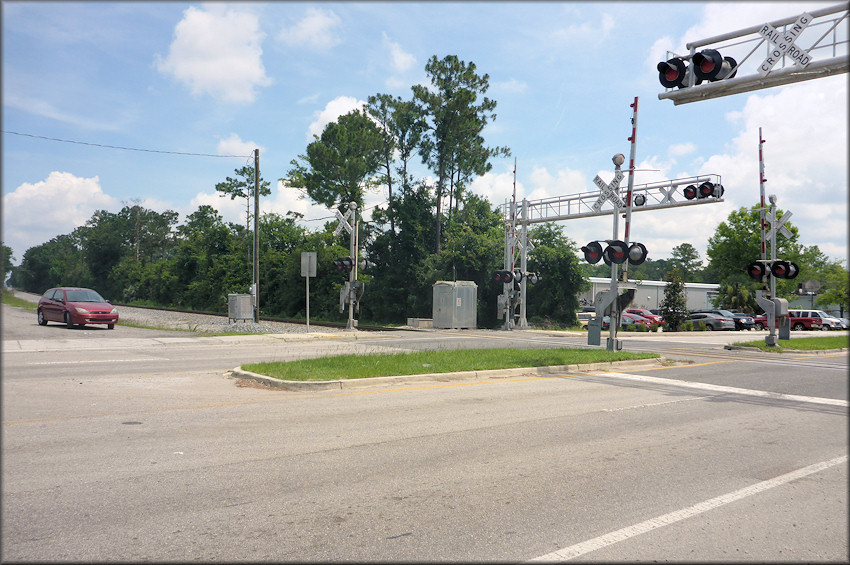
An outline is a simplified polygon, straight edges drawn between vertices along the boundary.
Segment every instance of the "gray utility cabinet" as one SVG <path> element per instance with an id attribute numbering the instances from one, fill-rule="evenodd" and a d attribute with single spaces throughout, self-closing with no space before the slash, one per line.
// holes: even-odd
<path id="1" fill-rule="evenodd" d="M 433 286 L 433 327 L 446 329 L 467 328 L 477 328 L 477 285 L 472 281 L 456 281 L 452 282 L 438 281 Z"/>
<path id="2" fill-rule="evenodd" d="M 248 294 L 228 294 L 228 322 L 243 320 L 248 320 L 253 321 L 253 304 L 252 295 Z"/>

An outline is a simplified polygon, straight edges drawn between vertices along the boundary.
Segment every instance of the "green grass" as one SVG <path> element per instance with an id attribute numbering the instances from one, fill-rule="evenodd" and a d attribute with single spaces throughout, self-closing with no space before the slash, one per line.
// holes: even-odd
<path id="1" fill-rule="evenodd" d="M 847 348 L 850 346 L 850 335 L 844 335 L 840 336 L 824 336 L 816 337 L 796 338 L 789 340 L 778 340 L 778 347 L 770 347 L 766 345 L 764 339 L 744 342 L 737 342 L 732 345 L 746 347 L 755 347 L 764 351 L 777 352 L 782 352 L 783 350 L 802 351 L 829 350 Z"/>
<path id="2" fill-rule="evenodd" d="M 410 353 L 355 355 L 342 355 L 288 362 L 267 362 L 242 365 L 245 370 L 283 380 L 300 381 L 323 381 L 431 373 L 578 364 L 638 359 L 658 358 L 659 354 L 647 353 L 613 352 L 595 349 L 493 349 L 430 351 Z"/>
<path id="3" fill-rule="evenodd" d="M 5 288 L 3 290 L 3 304 L 33 312 L 36 312 L 37 308 L 37 303 L 22 299 L 15 296 Z"/>

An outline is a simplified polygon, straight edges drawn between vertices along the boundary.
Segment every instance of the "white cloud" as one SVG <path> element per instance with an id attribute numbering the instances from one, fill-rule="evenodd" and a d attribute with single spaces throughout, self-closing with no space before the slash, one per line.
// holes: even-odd
<path id="1" fill-rule="evenodd" d="M 196 193 L 196 195 L 185 209 L 180 210 L 183 222 L 187 215 L 195 212 L 201 205 L 208 205 L 215 209 L 221 215 L 224 222 L 230 222 L 244 226 L 246 225 L 246 219 L 247 203 L 245 198 L 238 198 L 232 199 L 228 196 L 217 192 L 207 193 Z"/>
<path id="2" fill-rule="evenodd" d="M 257 16 L 249 12 L 239 11 L 220 4 L 206 4 L 204 10 L 189 6 L 175 29 L 168 56 L 163 60 L 157 55 L 155 64 L 158 70 L 188 85 L 193 95 L 207 94 L 229 103 L 249 103 L 254 101 L 257 87 L 270 85 L 272 81 L 266 75 L 262 60 L 261 42 L 264 37 Z"/>
<path id="3" fill-rule="evenodd" d="M 415 65 L 416 61 L 415 57 L 411 54 L 404 51 L 399 43 L 393 41 L 388 37 L 386 33 L 383 33 L 383 45 L 389 51 L 392 68 L 395 72 L 403 73 L 407 71 Z"/>
<path id="4" fill-rule="evenodd" d="M 229 137 L 220 140 L 217 146 L 217 153 L 220 155 L 240 155 L 248 156 L 252 155 L 255 149 L 259 148 L 263 154 L 264 148 L 252 141 L 242 141 L 240 137 L 235 133 L 231 133 Z"/>
<path id="5" fill-rule="evenodd" d="M 297 47 L 310 47 L 325 50 L 329 49 L 339 44 L 341 40 L 335 33 L 342 20 L 331 10 L 309 8 L 302 19 L 291 27 L 283 27 L 276 38 L 286 45 Z"/>
<path id="6" fill-rule="evenodd" d="M 578 24 L 573 24 L 557 30 L 551 34 L 553 39 L 561 41 L 566 41 L 570 43 L 598 43 L 606 39 L 616 27 L 616 21 L 610 14 L 602 13 L 600 22 L 582 22 Z"/>
<path id="7" fill-rule="evenodd" d="M 356 109 L 365 107 L 366 102 L 353 97 L 341 96 L 329 102 L 323 110 L 314 113 L 314 121 L 308 126 L 307 138 L 308 142 L 312 142 L 314 135 L 320 137 L 325 127 L 339 117 L 348 113 Z"/>
<path id="8" fill-rule="evenodd" d="M 690 142 L 684 143 L 671 145 L 668 149 L 668 154 L 673 157 L 691 154 L 696 151 L 696 146 Z"/>
<path id="9" fill-rule="evenodd" d="M 96 210 L 115 208 L 119 205 L 118 201 L 102 191 L 98 177 L 86 178 L 77 177 L 71 173 L 53 171 L 45 180 L 34 183 L 23 183 L 12 192 L 3 195 L 3 241 L 12 248 L 18 261 L 22 259 L 24 252 L 31 247 L 43 244 L 56 236 L 70 233 L 76 228 L 85 224 Z"/>
<path id="10" fill-rule="evenodd" d="M 494 90 L 509 93 L 525 93 L 528 89 L 528 83 L 511 78 L 511 80 L 491 83 Z"/>

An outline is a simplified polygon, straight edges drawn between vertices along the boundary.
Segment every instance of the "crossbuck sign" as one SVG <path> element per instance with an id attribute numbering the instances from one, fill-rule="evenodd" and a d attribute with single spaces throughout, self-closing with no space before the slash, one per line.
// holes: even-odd
<path id="1" fill-rule="evenodd" d="M 601 192 L 599 197 L 592 207 L 595 212 L 599 212 L 606 199 L 612 202 L 617 209 L 623 208 L 625 204 L 619 195 L 619 186 L 624 177 L 623 171 L 617 170 L 614 178 L 607 186 L 604 182 L 598 175 L 592 181 L 599 187 Z"/>
<path id="2" fill-rule="evenodd" d="M 814 18 L 808 13 L 803 13 L 784 35 L 779 32 L 768 22 L 757 32 L 775 46 L 767 57 L 758 68 L 758 72 L 762 77 L 766 76 L 783 56 L 787 56 L 797 65 L 804 68 L 810 63 L 811 57 L 808 53 L 797 46 L 794 41 Z"/>

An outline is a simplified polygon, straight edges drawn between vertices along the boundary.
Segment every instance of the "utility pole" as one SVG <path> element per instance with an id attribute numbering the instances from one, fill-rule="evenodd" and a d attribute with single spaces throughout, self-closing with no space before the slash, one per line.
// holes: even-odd
<path id="1" fill-rule="evenodd" d="M 259 161 L 259 149 L 255 147 L 254 154 L 254 208 L 255 212 L 254 216 L 253 233 L 253 300 L 254 307 L 253 318 L 254 323 L 259 323 L 259 260 L 258 256 L 259 246 L 259 234 L 258 230 L 259 208 L 259 186 L 260 182 Z"/>

